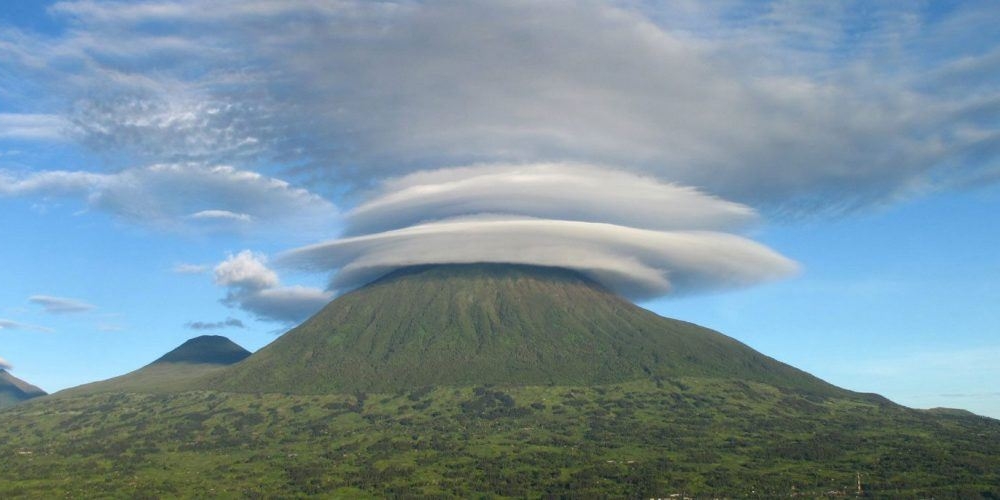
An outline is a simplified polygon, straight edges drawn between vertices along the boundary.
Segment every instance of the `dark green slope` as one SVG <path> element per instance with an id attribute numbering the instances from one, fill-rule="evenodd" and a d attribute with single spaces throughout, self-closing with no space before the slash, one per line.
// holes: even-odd
<path id="1" fill-rule="evenodd" d="M 211 374 L 248 357 L 251 353 L 224 336 L 207 335 L 191 339 L 150 364 L 128 374 L 102 381 L 83 385 L 59 392 L 57 396 L 76 396 L 85 394 L 115 392 L 169 392 L 183 390 L 189 387 L 192 381 Z"/>
<path id="2" fill-rule="evenodd" d="M 0 409 L 9 406 L 37 397 L 42 396 L 46 394 L 43 390 L 15 377 L 5 370 L 0 369 Z"/>
<path id="3" fill-rule="evenodd" d="M 207 377 L 201 387 L 242 392 L 321 393 L 343 391 L 397 391 L 432 385 L 587 385 L 684 376 L 728 378 L 766 383 L 781 388 L 828 395 L 847 393 L 808 374 L 763 355 L 722 334 L 689 323 L 664 318 L 624 300 L 577 273 L 562 269 L 494 264 L 424 266 L 401 270 L 333 301 L 319 313 L 240 364 Z"/>
<path id="4" fill-rule="evenodd" d="M 204 335 L 189 340 L 152 363 L 153 365 L 167 363 L 184 363 L 230 365 L 238 362 L 252 355 L 249 351 L 225 337 L 216 335 Z"/>
<path id="5" fill-rule="evenodd" d="M 807 498 L 856 497 L 860 480 L 864 498 L 921 499 L 1000 498 L 1000 421 L 965 415 L 940 415 L 854 398 L 815 398 L 761 384 L 714 378 L 681 378 L 662 381 L 643 380 L 602 386 L 442 387 L 387 394 L 374 393 L 299 395 L 213 392 L 94 394 L 70 398 L 40 398 L 0 412 L 0 498 L 683 498 Z"/>

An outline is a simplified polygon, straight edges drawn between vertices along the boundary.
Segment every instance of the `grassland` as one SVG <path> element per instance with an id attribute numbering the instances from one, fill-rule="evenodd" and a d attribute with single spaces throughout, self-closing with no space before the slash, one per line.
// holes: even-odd
<path id="1" fill-rule="evenodd" d="M 190 496 L 291 498 L 317 494 L 355 498 L 395 496 L 458 497 L 665 497 L 676 494 L 698 497 L 820 497 L 858 494 L 858 479 L 864 496 L 904 498 L 994 498 L 1000 495 L 1000 421 L 965 415 L 943 415 L 903 408 L 891 403 L 804 395 L 757 383 L 697 378 L 681 378 L 586 387 L 564 386 L 425 388 L 406 392 L 303 395 L 192 392 L 172 394 L 103 394 L 35 400 L 0 412 L 0 497 L 119 497 L 142 498 Z"/>

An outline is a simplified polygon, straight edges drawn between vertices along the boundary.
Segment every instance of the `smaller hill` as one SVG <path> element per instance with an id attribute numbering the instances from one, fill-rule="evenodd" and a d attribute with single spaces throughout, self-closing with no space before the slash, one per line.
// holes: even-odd
<path id="1" fill-rule="evenodd" d="M 8 407 L 26 400 L 46 395 L 46 392 L 39 388 L 15 377 L 5 370 L 0 369 L 0 408 Z"/>
<path id="2" fill-rule="evenodd" d="M 250 352 L 226 337 L 214 335 L 206 335 L 191 339 L 144 367 L 124 375 L 103 381 L 83 385 L 59 392 L 58 395 L 71 396 L 112 392 L 170 392 L 186 388 L 191 381 L 237 363 L 250 356 Z"/>
<path id="3" fill-rule="evenodd" d="M 151 365 L 170 363 L 183 363 L 229 365 L 239 362 L 252 354 L 248 351 L 224 336 L 212 335 L 204 335 L 189 340 L 155 361 Z"/>

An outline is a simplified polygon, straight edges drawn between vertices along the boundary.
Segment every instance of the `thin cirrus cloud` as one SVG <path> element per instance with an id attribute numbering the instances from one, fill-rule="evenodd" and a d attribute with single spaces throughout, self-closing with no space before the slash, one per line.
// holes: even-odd
<path id="1" fill-rule="evenodd" d="M 228 257 L 214 268 L 214 280 L 216 284 L 227 289 L 227 294 L 221 303 L 249 312 L 262 320 L 292 323 L 304 320 L 328 303 L 333 297 L 330 292 L 314 288 L 301 286 L 281 286 L 277 273 L 268 267 L 266 256 L 246 250 Z"/>
<path id="2" fill-rule="evenodd" d="M 206 272 L 210 269 L 210 266 L 201 264 L 179 263 L 173 266 L 171 270 L 173 273 L 180 274 L 202 274 Z"/>
<path id="3" fill-rule="evenodd" d="M 67 138 L 67 132 L 71 127 L 71 123 L 64 117 L 56 115 L 40 114 L 30 114 L 0 113 L 0 139 L 29 140 L 61 140 Z"/>
<path id="4" fill-rule="evenodd" d="M 125 151 L 154 163 L 272 160 L 309 179 L 355 187 L 437 166 L 510 161 L 576 161 L 611 165 L 760 207 L 781 206 L 807 213 L 862 207 L 960 183 L 994 169 L 999 148 L 996 104 L 1000 89 L 994 77 L 999 59 L 963 33 L 990 33 L 990 18 L 974 3 L 943 12 L 922 4 L 791 5 L 786 3 L 661 4 L 566 1 L 322 2 L 176 0 L 171 2 L 59 1 L 48 12 L 73 28 L 51 35 L 12 31 L 0 36 L 10 54 L 2 64 L 26 91 L 43 89 L 76 104 L 64 113 L 79 141 L 101 151 Z M 937 57 L 914 64 L 914 58 L 932 48 Z"/>
<path id="5" fill-rule="evenodd" d="M 334 205 L 317 195 L 274 178 L 228 166 L 203 166 L 195 164 L 162 164 L 146 167 L 131 168 L 115 173 L 99 173 L 80 171 L 45 171 L 16 174 L 0 171 L 0 196 L 32 196 L 44 199 L 67 198 L 83 201 L 90 209 L 104 211 L 126 220 L 167 228 L 220 228 L 237 229 L 254 222 L 273 226 L 321 229 L 335 223 L 338 212 Z"/>
<path id="6" fill-rule="evenodd" d="M 52 329 L 40 326 L 27 324 L 5 319 L 0 319 L 0 330 L 16 330 L 33 331 L 51 333 Z"/>
<path id="7" fill-rule="evenodd" d="M 97 307 L 84 301 L 78 299 L 59 297 L 44 295 L 35 295 L 28 298 L 28 301 L 42 307 L 45 312 L 52 314 L 68 314 L 88 312 Z"/>

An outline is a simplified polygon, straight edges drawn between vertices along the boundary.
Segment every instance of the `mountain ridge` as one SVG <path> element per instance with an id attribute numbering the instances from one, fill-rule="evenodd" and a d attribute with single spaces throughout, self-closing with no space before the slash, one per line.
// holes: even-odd
<path id="1" fill-rule="evenodd" d="M 14 376 L 4 369 L 0 369 L 0 409 L 9 406 L 28 400 L 46 395 L 45 391 L 29 383 Z"/>
<path id="2" fill-rule="evenodd" d="M 318 313 L 239 364 L 206 377 L 199 386 L 239 392 L 289 392 L 398 391 L 433 385 L 590 385 L 640 379 L 686 376 L 710 376 L 750 380 L 821 395 L 843 395 L 849 393 L 798 369 L 772 359 L 723 334 L 686 322 L 662 317 L 621 298 L 580 273 L 560 268 L 510 264 L 474 264 L 419 265 L 397 270 L 334 300 Z"/>
<path id="3" fill-rule="evenodd" d="M 136 370 L 120 376 L 75 387 L 58 392 L 56 396 L 62 397 L 104 392 L 167 392 L 182 391 L 188 389 L 193 381 L 247 358 L 251 353 L 226 337 L 215 335 L 202 335 L 188 340 L 152 362 Z"/>

